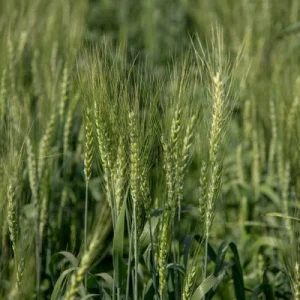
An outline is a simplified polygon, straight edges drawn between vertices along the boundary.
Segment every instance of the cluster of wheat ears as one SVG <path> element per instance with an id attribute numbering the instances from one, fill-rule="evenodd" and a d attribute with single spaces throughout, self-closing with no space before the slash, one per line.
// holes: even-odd
<path id="1" fill-rule="evenodd" d="M 165 7 L 148 4 L 142 7 L 142 14 L 149 23 L 142 25 L 145 53 L 132 54 L 130 39 L 132 33 L 126 4 L 119 6 L 105 1 L 99 7 L 100 11 L 117 10 L 120 28 L 117 39 L 87 30 L 91 15 L 99 8 L 85 0 L 74 2 L 34 0 L 20 3 L 16 0 L 0 2 L 0 38 L 0 242 L 0 299 L 127 299 L 291 299 L 300 299 L 298 198 L 300 190 L 299 167 L 300 60 L 297 54 L 285 54 L 285 44 L 292 50 L 300 46 L 289 37 L 297 36 L 298 1 L 289 1 L 291 10 L 283 10 L 292 26 L 280 31 L 276 39 L 271 28 L 278 25 L 276 10 L 265 0 L 262 11 L 250 1 L 244 0 L 235 9 L 247 17 L 235 21 L 244 22 L 245 33 L 221 23 L 229 12 L 221 3 L 219 10 L 198 3 L 182 6 L 200 34 L 188 37 L 184 50 L 164 66 L 159 62 L 159 31 L 147 15 Z M 208 29 L 191 11 L 214 9 L 220 23 Z M 261 30 L 249 12 L 255 12 L 265 26 Z M 202 29 L 208 39 L 201 38 Z"/>

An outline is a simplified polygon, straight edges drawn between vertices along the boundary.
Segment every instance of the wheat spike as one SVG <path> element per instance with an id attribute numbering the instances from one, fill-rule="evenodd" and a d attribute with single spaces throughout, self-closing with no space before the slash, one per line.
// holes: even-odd
<path id="1" fill-rule="evenodd" d="M 15 201 L 15 193 L 14 188 L 12 182 L 9 182 L 7 191 L 8 207 L 7 218 L 9 233 L 10 238 L 14 255 L 16 256 L 16 245 L 18 233 L 18 224 L 16 208 Z"/>

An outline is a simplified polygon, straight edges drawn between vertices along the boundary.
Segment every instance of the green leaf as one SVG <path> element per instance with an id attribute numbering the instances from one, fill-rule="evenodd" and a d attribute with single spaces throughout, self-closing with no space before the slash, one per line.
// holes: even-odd
<path id="1" fill-rule="evenodd" d="M 167 269 L 169 269 L 176 270 L 180 272 L 184 275 L 185 275 L 185 271 L 184 267 L 178 264 L 172 263 L 167 265 Z"/>
<path id="2" fill-rule="evenodd" d="M 77 258 L 71 253 L 66 251 L 61 251 L 53 255 L 53 257 L 60 255 L 64 256 L 71 264 L 74 267 L 78 267 L 79 262 Z"/>
<path id="3" fill-rule="evenodd" d="M 201 299 L 213 288 L 219 284 L 222 279 L 223 276 L 220 276 L 224 274 L 221 274 L 217 277 L 212 274 L 203 281 L 198 287 L 194 293 L 191 298 L 191 300 L 197 300 Z"/>
<path id="4" fill-rule="evenodd" d="M 61 273 L 61 274 L 57 281 L 56 282 L 51 295 L 51 300 L 56 300 L 60 299 L 60 296 L 62 296 L 62 293 L 64 289 L 68 276 L 72 274 L 69 274 L 77 269 L 77 267 L 73 267 L 71 268 L 70 268 Z"/>
<path id="5" fill-rule="evenodd" d="M 223 271 L 226 266 L 227 269 L 228 265 L 224 264 L 226 254 L 229 248 L 233 254 L 233 263 L 231 267 L 232 271 L 232 276 L 233 278 L 235 291 L 237 299 L 241 300 L 245 300 L 245 290 L 243 278 L 243 273 L 236 245 L 232 242 L 228 243 L 227 242 L 223 242 L 219 247 L 217 257 L 215 269 L 213 274 L 216 278 L 222 270 Z"/>
<path id="6" fill-rule="evenodd" d="M 154 280 L 150 279 L 145 286 L 144 286 L 142 299 L 145 300 L 151 299 L 152 300 L 155 292 L 153 286 L 153 281 Z"/>
<path id="7" fill-rule="evenodd" d="M 259 238 L 252 244 L 251 250 L 250 248 L 250 253 L 257 253 L 260 247 L 265 246 L 269 247 L 278 248 L 282 245 L 282 241 L 280 239 L 273 237 L 264 236 Z"/>
<path id="8" fill-rule="evenodd" d="M 102 278 L 106 283 L 108 287 L 112 292 L 112 289 L 114 281 L 112 277 L 107 273 L 100 273 L 95 275 L 98 276 Z"/>
<path id="9" fill-rule="evenodd" d="M 290 216 L 282 214 L 283 213 L 270 212 L 272 213 L 266 213 L 265 216 L 272 217 L 277 217 L 281 218 L 288 219 L 295 221 L 300 222 L 300 219 L 295 217 Z"/>
<path id="10" fill-rule="evenodd" d="M 152 255 L 152 245 L 150 244 L 144 252 L 143 254 L 143 258 L 149 271 L 151 272 L 153 269 L 153 262 L 154 264 L 152 257 L 153 253 Z"/>
<path id="11" fill-rule="evenodd" d="M 245 289 L 243 275 L 243 271 L 241 266 L 238 252 L 237 248 L 235 244 L 231 242 L 229 246 L 233 254 L 234 266 L 233 264 L 232 271 L 232 275 L 234 283 L 234 287 L 236 296 L 236 298 L 240 300 L 244 300 L 246 299 L 245 294 Z"/>
<path id="12" fill-rule="evenodd" d="M 154 217 L 158 217 L 162 215 L 164 211 L 164 209 L 155 209 L 157 210 L 153 210 L 151 213 L 151 218 Z"/>
<path id="13" fill-rule="evenodd" d="M 22 211 L 25 216 L 26 219 L 30 220 L 34 220 L 36 216 L 35 208 L 33 203 L 28 204 L 24 205 Z"/>
<path id="14" fill-rule="evenodd" d="M 49 269 L 52 280 L 54 280 L 53 277 L 55 276 L 54 271 L 54 266 L 58 264 L 56 263 L 61 260 L 61 256 L 63 256 L 73 267 L 77 268 L 79 263 L 78 259 L 71 253 L 66 251 L 61 251 L 57 253 L 56 253 L 53 255 L 52 256 L 49 263 Z"/>
<path id="15" fill-rule="evenodd" d="M 150 226 L 149 220 L 145 225 L 140 238 L 140 247 L 143 248 L 150 244 L 151 244 Z M 151 219 L 151 227 L 152 235 L 154 231 L 155 232 L 157 226 L 159 222 L 159 217 L 156 216 L 155 218 L 154 215 Z"/>
<path id="16" fill-rule="evenodd" d="M 225 242 L 223 242 L 218 249 L 216 261 L 216 265 L 213 273 L 216 278 L 222 269 L 223 267 L 223 265 L 225 258 L 229 245 L 229 243 Z"/>
<path id="17" fill-rule="evenodd" d="M 281 205 L 281 200 L 278 195 L 278 194 L 274 192 L 274 191 L 270 186 L 266 185 L 260 185 L 259 187 L 259 191 L 270 199 L 276 206 L 279 209 Z"/>
<path id="18" fill-rule="evenodd" d="M 191 245 L 193 239 L 199 243 L 201 245 L 203 244 L 203 240 L 202 236 L 198 235 L 190 235 L 186 237 L 184 241 L 184 254 L 183 252 L 184 263 L 185 269 L 187 266 L 189 254 L 190 249 Z M 214 262 L 216 262 L 216 254 L 210 244 L 208 244 L 208 255 L 210 259 Z"/>
<path id="19" fill-rule="evenodd" d="M 275 300 L 274 294 L 271 285 L 267 283 L 263 283 L 256 287 L 252 295 L 252 300 L 261 299 L 262 294 L 264 295 L 264 299 L 273 300 Z"/>
<path id="20" fill-rule="evenodd" d="M 280 31 L 277 37 L 279 38 L 283 38 L 284 36 L 292 34 L 296 34 L 300 32 L 300 22 L 297 22 L 297 23 L 289 25 L 289 26 Z"/>
<path id="21" fill-rule="evenodd" d="M 83 300 L 90 299 L 90 298 L 98 296 L 98 300 L 100 295 L 98 294 L 89 294 L 80 299 Z"/>

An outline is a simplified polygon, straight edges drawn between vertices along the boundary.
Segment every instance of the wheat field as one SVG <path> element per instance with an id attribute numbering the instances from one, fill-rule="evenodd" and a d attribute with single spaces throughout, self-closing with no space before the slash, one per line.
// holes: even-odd
<path id="1" fill-rule="evenodd" d="M 201 300 L 291 299 L 300 300 L 300 203 L 300 14 L 300 2 L 296 0 L 143 0 L 63 0 L 0 0 L 0 299 L 74 300 L 79 299 L 131 300 L 148 299 Z"/>

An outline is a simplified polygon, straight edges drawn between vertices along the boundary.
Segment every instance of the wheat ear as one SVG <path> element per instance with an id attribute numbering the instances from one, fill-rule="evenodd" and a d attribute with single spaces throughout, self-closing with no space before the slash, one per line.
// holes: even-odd
<path id="1" fill-rule="evenodd" d="M 141 206 L 140 191 L 140 182 L 139 178 L 140 174 L 140 157 L 138 141 L 137 129 L 136 125 L 137 120 L 134 112 L 132 111 L 129 115 L 130 142 L 130 181 L 131 193 L 133 205 L 133 218 L 134 230 L 133 234 L 134 242 L 134 260 L 135 264 L 134 277 L 134 291 L 135 299 L 138 299 L 138 247 L 139 229 L 141 222 L 140 210 Z"/>
<path id="2" fill-rule="evenodd" d="M 11 181 L 10 181 L 8 185 L 7 193 L 8 205 L 7 220 L 8 224 L 9 234 L 12 245 L 13 252 L 15 257 L 16 257 L 16 245 L 18 233 L 18 225 L 16 208 L 15 201 L 15 193 L 13 185 Z"/>
<path id="3" fill-rule="evenodd" d="M 299 265 L 297 261 L 295 264 L 294 272 L 295 270 L 294 281 L 294 300 L 300 300 L 300 278 Z"/>
<path id="4" fill-rule="evenodd" d="M 88 211 L 88 186 L 92 171 L 93 153 L 93 137 L 92 122 L 89 109 L 88 111 L 87 109 L 85 117 L 86 119 L 85 134 L 86 138 L 85 147 L 84 169 L 86 187 L 85 192 L 85 203 L 84 224 L 84 248 L 86 252 L 87 250 L 87 243 Z M 86 288 L 87 279 L 86 274 L 85 277 L 85 286 Z"/>

